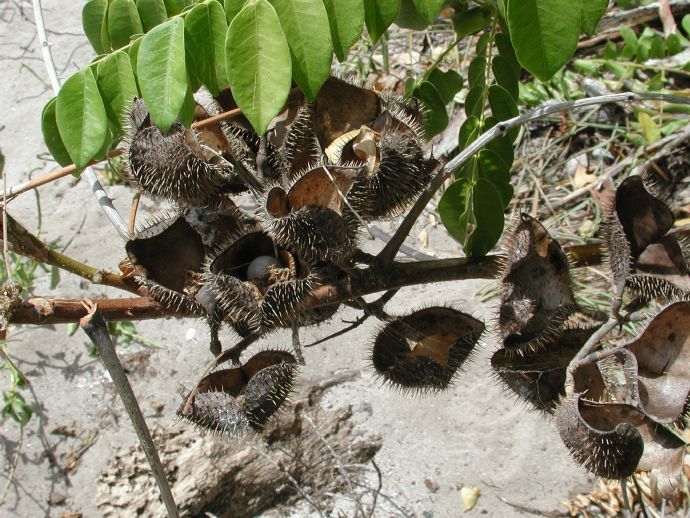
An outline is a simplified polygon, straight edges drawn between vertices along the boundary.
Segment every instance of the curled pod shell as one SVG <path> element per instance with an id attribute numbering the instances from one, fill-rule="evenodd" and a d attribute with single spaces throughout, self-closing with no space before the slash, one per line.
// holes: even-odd
<path id="1" fill-rule="evenodd" d="M 200 275 L 205 258 L 205 249 L 201 238 L 183 217 L 169 218 L 157 222 L 138 232 L 135 237 L 126 243 L 125 248 L 129 259 L 134 269 L 136 281 L 147 288 L 149 296 L 168 308 L 185 313 L 200 316 L 204 315 L 204 310 L 193 298 L 197 288 L 196 278 Z"/>
<path id="2" fill-rule="evenodd" d="M 269 419 L 286 401 L 291 391 L 297 369 L 297 362 L 291 354 L 283 351 L 262 351 L 251 358 L 243 365 L 237 368 L 218 370 L 205 376 L 187 396 L 177 412 L 179 416 L 204 428 L 219 433 L 239 433 L 247 431 L 261 431 Z"/>
<path id="3" fill-rule="evenodd" d="M 380 158 L 373 169 L 364 169 L 358 176 L 348 196 L 348 200 L 356 212 L 366 221 L 371 221 L 401 214 L 410 206 L 431 180 L 433 167 L 425 160 L 419 142 L 409 134 L 398 132 L 382 135 L 377 145 L 377 154 Z M 343 152 L 344 158 L 351 155 L 346 148 Z"/>
<path id="4" fill-rule="evenodd" d="M 484 329 L 483 323 L 464 313 L 449 307 L 428 307 L 394 319 L 383 327 L 376 336 L 372 352 L 372 362 L 377 373 L 386 382 L 401 389 L 421 392 L 432 390 L 438 391 L 446 389 L 450 384 L 454 375 L 468 358 Z"/>
<path id="5" fill-rule="evenodd" d="M 503 264 L 499 273 L 499 280 L 502 289 L 498 321 L 498 325 L 503 341 L 503 347 L 516 352 L 521 352 L 538 349 L 545 343 L 557 337 L 570 317 L 577 309 L 570 279 L 568 258 L 557 241 L 552 238 L 540 222 L 526 214 L 520 213 L 507 233 L 503 245 Z"/>
<path id="6" fill-rule="evenodd" d="M 564 399 L 558 407 L 555 416 L 555 424 L 564 443 L 576 461 L 597 476 L 610 479 L 621 479 L 633 474 L 642 456 L 645 442 L 636 427 L 644 423 L 644 416 L 632 406 L 614 403 L 596 403 L 583 400 L 580 394 L 575 394 Z"/>
<path id="7" fill-rule="evenodd" d="M 349 169 L 322 166 L 310 170 L 301 176 L 287 191 L 277 186 L 267 191 L 263 205 L 262 227 L 279 247 L 295 252 L 306 261 L 332 261 L 337 263 L 349 257 L 354 247 L 353 234 L 354 219 L 342 217 L 344 209 L 341 195 L 346 196 L 356 175 L 356 171 Z"/>
<path id="8" fill-rule="evenodd" d="M 167 134 L 163 134 L 157 126 L 151 122 L 142 100 L 134 99 L 127 130 L 122 142 L 127 164 L 127 176 L 140 190 L 153 196 L 172 200 L 179 203 L 193 205 L 202 205 L 211 198 L 220 194 L 232 172 L 231 167 L 210 150 L 204 148 L 193 130 L 186 128 L 178 122 L 174 123 Z"/>

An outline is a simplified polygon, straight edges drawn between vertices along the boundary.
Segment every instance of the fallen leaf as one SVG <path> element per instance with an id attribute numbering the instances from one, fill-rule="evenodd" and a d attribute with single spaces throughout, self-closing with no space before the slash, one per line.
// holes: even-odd
<path id="1" fill-rule="evenodd" d="M 475 506 L 478 499 L 481 493 L 479 487 L 470 487 L 464 486 L 460 491 L 460 498 L 462 503 L 464 507 L 465 512 L 470 511 Z"/>
<path id="2" fill-rule="evenodd" d="M 595 175 L 587 172 L 587 168 L 580 164 L 578 164 L 575 173 L 573 180 L 573 183 L 576 188 L 580 188 L 588 185 L 597 181 L 598 177 Z"/>

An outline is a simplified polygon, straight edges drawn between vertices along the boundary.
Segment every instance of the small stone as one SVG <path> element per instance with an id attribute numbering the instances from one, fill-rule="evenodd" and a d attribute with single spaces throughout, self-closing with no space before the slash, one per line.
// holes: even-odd
<path id="1" fill-rule="evenodd" d="M 424 483 L 428 490 L 433 493 L 436 493 L 440 488 L 439 484 L 434 480 L 429 478 L 428 478 L 424 480 Z"/>

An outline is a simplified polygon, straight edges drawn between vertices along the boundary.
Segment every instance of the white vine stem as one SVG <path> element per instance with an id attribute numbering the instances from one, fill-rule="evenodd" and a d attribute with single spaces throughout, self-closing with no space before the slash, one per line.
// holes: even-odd
<path id="1" fill-rule="evenodd" d="M 586 107 L 619 102 L 629 103 L 635 101 L 647 101 L 651 100 L 682 104 L 690 104 L 690 98 L 673 95 L 657 93 L 640 93 L 626 92 L 587 98 L 573 101 L 546 103 L 524 114 L 499 123 L 481 135 L 442 168 L 438 172 L 427 187 L 422 193 L 399 226 L 395 234 L 377 257 L 377 264 L 381 271 L 386 271 L 394 259 L 398 251 L 411 230 L 415 222 L 435 193 L 451 175 L 477 153 L 493 140 L 505 135 L 512 129 L 555 113 L 563 111 L 570 111 Z"/>
<path id="2" fill-rule="evenodd" d="M 99 180 L 95 172 L 91 167 L 86 167 L 81 175 L 88 183 L 104 213 L 114 227 L 123 239 L 129 239 L 128 226 L 111 201 Z M 35 22 L 43 59 L 53 92 L 56 96 L 60 89 L 60 82 L 52 56 L 50 45 L 47 37 L 40 0 L 33 0 L 33 6 Z"/>

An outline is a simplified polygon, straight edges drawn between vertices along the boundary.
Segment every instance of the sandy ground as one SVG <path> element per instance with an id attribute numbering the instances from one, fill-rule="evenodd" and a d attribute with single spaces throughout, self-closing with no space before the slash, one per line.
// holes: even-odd
<path id="1" fill-rule="evenodd" d="M 324 405 L 370 403 L 371 411 L 363 425 L 383 436 L 383 447 L 375 458 L 383 473 L 383 492 L 412 516 L 461 516 L 459 489 L 463 485 L 480 487 L 481 497 L 469 515 L 516 516 L 522 513 L 503 500 L 549 511 L 573 493 L 588 489 L 590 484 L 583 470 L 572 462 L 553 427 L 543 417 L 527 410 L 504 392 L 491 375 L 488 358 L 497 346 L 494 335 L 486 335 L 472 362 L 451 390 L 429 398 L 408 397 L 380 386 L 368 361 L 369 341 L 377 325 L 370 321 L 345 336 L 306 350 L 305 378 L 313 379 L 345 368 L 361 370 L 360 378 L 329 391 Z M 95 480 L 120 447 L 129 447 L 136 441 L 106 373 L 98 361 L 89 356 L 87 338 L 79 332 L 69 338 L 66 326 L 11 329 L 8 349 L 32 382 L 39 405 L 24 391 L 36 411 L 26 431 L 19 464 L 0 515 L 21 517 L 60 516 L 66 511 L 80 512 L 87 517 L 100 515 L 94 503 Z M 0 1 L 0 59 L 5 72 L 0 77 L 0 147 L 7 156 L 7 184 L 12 185 L 56 168 L 48 157 L 40 132 L 40 112 L 50 94 L 36 39 L 30 3 Z M 166 321 L 137 323 L 137 332 L 165 349 L 150 349 L 134 344 L 120 350 L 125 360 L 137 354 L 148 358 L 130 378 L 150 424 L 172 424 L 181 386 L 188 386 L 209 358 L 206 328 L 200 321 Z M 123 255 L 123 243 L 100 212 L 86 184 L 69 177 L 40 190 L 43 240 L 57 242 L 71 255 L 94 266 L 114 269 Z M 56 63 L 63 78 L 91 59 L 91 50 L 81 33 L 80 2 L 47 0 L 43 3 Z M 481 282 L 458 282 L 403 289 L 386 308 L 393 313 L 432 303 L 450 303 L 479 317 L 490 319 L 495 311 L 475 298 Z M 81 447 L 90 434 L 96 439 L 69 474 L 70 486 L 59 472 L 50 466 L 39 432 L 39 424 L 59 459 Z M 55 294 L 74 297 L 125 296 L 65 273 Z M 2 486 L 19 438 L 18 426 L 8 418 L 0 421 Z M 31 229 L 37 225 L 36 198 L 28 193 L 10 204 L 10 213 Z M 350 309 L 339 312 L 330 323 L 302 332 L 305 344 L 339 329 L 358 315 Z M 440 257 L 459 253 L 457 247 L 441 230 L 429 227 L 430 246 Z M 109 190 L 117 206 L 126 213 L 132 194 L 120 185 Z M 289 346 L 290 336 L 278 333 L 256 347 Z M 34 293 L 49 295 L 49 276 L 41 272 L 34 282 Z M 75 427 L 76 439 L 48 433 L 60 426 Z M 383 505 L 380 516 L 403 515 L 393 507 Z M 434 494 L 424 482 L 428 478 L 440 486 Z M 0 386 L 8 382 L 0 370 Z M 142 209 L 155 210 L 149 202 Z M 163 404 L 161 414 L 153 410 Z"/>

